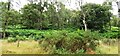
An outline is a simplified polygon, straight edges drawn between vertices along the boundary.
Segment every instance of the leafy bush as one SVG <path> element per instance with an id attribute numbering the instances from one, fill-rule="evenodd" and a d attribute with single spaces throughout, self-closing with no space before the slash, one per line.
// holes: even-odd
<path id="1" fill-rule="evenodd" d="M 17 40 L 17 39 L 12 37 L 8 37 L 7 41 L 10 42 L 16 42 Z"/>
<path id="2" fill-rule="evenodd" d="M 111 29 L 112 31 L 117 32 L 119 31 L 119 28 L 117 27 L 113 27 L 112 25 Z"/>
<path id="3" fill-rule="evenodd" d="M 83 49 L 79 49 L 81 50 L 77 50 L 75 54 L 84 54 L 85 50 Z"/>
<path id="4" fill-rule="evenodd" d="M 119 34 L 118 32 L 114 32 L 111 31 L 103 33 L 100 35 L 105 38 L 118 38 Z"/>
<path id="5" fill-rule="evenodd" d="M 55 50 L 55 54 L 71 54 L 71 52 L 63 48 Z"/>
<path id="6" fill-rule="evenodd" d="M 95 40 L 97 40 L 101 39 L 101 37 L 98 32 L 92 32 L 88 30 L 89 31 L 84 32 L 82 38 L 83 36 L 82 40 L 85 45 L 85 48 L 89 47 L 93 49 L 91 50 L 95 50 L 97 45 L 96 43 L 95 45 Z"/>
<path id="7" fill-rule="evenodd" d="M 25 36 L 19 36 L 21 41 L 27 40 L 29 39 Z"/>
<path id="8" fill-rule="evenodd" d="M 42 43 L 45 42 L 50 44 L 45 45 L 47 46 L 45 47 L 49 47 L 49 45 L 54 46 L 56 46 L 57 53 L 61 53 L 65 51 L 68 52 L 73 53 L 77 52 L 75 53 L 83 53 L 82 50 L 83 49 L 85 53 L 87 47 L 88 48 L 89 47 L 93 49 L 91 50 L 95 50 L 96 49 L 96 45 L 98 45 L 93 41 L 96 40 L 97 40 L 101 38 L 100 35 L 100 33 L 99 32 L 95 32 L 87 31 L 86 32 L 82 30 L 78 30 L 73 32 L 66 31 L 66 30 L 61 31 L 53 30 L 55 31 L 46 32 L 45 31 L 43 35 L 45 38 L 40 40 L 39 43 L 41 46 L 41 42 L 44 46 L 45 43 Z M 60 49 L 63 48 L 62 50 Z"/>
<path id="9" fill-rule="evenodd" d="M 119 33 L 117 32 L 110 31 L 102 33 L 100 33 L 97 31 L 89 31 L 91 30 L 86 31 L 77 29 L 77 30 L 72 31 L 74 30 L 54 30 L 38 31 L 34 31 L 36 30 L 29 31 L 29 30 L 17 32 L 16 30 L 15 34 L 18 35 L 14 37 L 17 37 L 14 39 L 21 40 L 26 40 L 30 39 L 35 40 L 39 42 L 40 46 L 44 46 L 45 49 L 46 47 L 49 48 L 51 46 L 55 46 L 57 51 L 55 52 L 60 53 L 61 53 L 65 51 L 67 53 L 83 53 L 86 52 L 87 47 L 88 48 L 92 48 L 90 49 L 95 50 L 97 45 L 98 44 L 94 41 L 96 41 L 103 38 L 111 38 L 111 37 L 113 38 L 118 37 Z M 62 48 L 64 49 L 61 49 Z M 83 51 L 84 49 L 84 52 Z"/>
<path id="10" fill-rule="evenodd" d="M 31 35 L 30 34 L 29 38 L 32 38 L 36 41 L 41 39 L 43 37 L 40 35 L 33 35 L 35 36 Z"/>

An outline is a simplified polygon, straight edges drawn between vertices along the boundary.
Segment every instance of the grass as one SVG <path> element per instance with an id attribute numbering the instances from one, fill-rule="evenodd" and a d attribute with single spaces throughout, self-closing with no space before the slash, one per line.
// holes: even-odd
<path id="1" fill-rule="evenodd" d="M 105 46 L 99 46 L 98 49 L 101 55 L 102 54 L 118 54 L 118 47 L 116 46 L 109 46 L 103 45 Z"/>
<path id="2" fill-rule="evenodd" d="M 119 47 L 118 51 L 119 55 L 120 56 L 120 38 L 118 41 L 118 49 Z"/>
<path id="3" fill-rule="evenodd" d="M 119 49 L 118 45 L 118 41 L 115 41 L 117 42 L 107 44 L 105 43 L 101 43 L 98 47 L 97 45 L 97 50 L 96 51 L 100 54 L 118 54 L 118 47 Z"/>
<path id="4" fill-rule="evenodd" d="M 9 43 L 5 40 L 2 40 L 2 44 L 5 44 L 3 45 L 2 46 L 2 53 L 5 54 L 50 54 L 48 53 L 52 50 L 48 50 L 46 53 L 46 51 L 42 49 L 43 48 L 39 46 L 37 41 L 30 40 L 28 41 L 21 41 L 20 43 L 20 47 L 17 47 L 17 42 Z M 106 45 L 102 43 L 102 44 L 98 46 L 96 51 L 97 51 L 98 54 L 118 54 L 118 46 L 114 45 L 116 46 L 112 46 Z"/>
<path id="5" fill-rule="evenodd" d="M 5 54 L 47 54 L 47 52 L 46 52 L 41 48 L 39 47 L 38 42 L 34 41 L 22 41 L 21 40 L 20 45 L 21 46 L 17 47 L 17 42 L 12 43 L 8 43 L 5 39 L 4 41 L 3 39 L 2 44 L 5 44 L 1 46 L 4 47 L 2 49 L 2 53 Z"/>
<path id="6" fill-rule="evenodd" d="M 0 55 L 2 55 L 2 41 L 0 39 Z"/>

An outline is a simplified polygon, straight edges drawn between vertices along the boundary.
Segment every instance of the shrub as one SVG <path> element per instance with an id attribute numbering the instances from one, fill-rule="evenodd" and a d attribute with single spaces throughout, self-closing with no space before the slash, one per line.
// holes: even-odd
<path id="1" fill-rule="evenodd" d="M 17 39 L 12 37 L 8 37 L 7 41 L 10 42 L 16 42 L 17 40 Z"/>
<path id="2" fill-rule="evenodd" d="M 74 53 L 77 54 L 84 54 L 85 50 L 83 49 L 79 49 L 81 50 L 78 50 Z"/>
<path id="3" fill-rule="evenodd" d="M 27 36 L 23 35 L 25 36 L 19 36 L 21 41 L 28 40 Z"/>
<path id="4" fill-rule="evenodd" d="M 88 31 L 83 32 L 83 37 L 82 35 L 83 38 L 82 39 L 84 46 L 84 50 L 86 50 L 86 48 L 90 47 L 88 48 L 92 48 L 92 50 L 95 50 L 97 45 L 96 43 L 95 45 L 95 40 L 97 40 L 101 39 L 100 34 L 97 32 L 92 32 L 88 30 Z"/>
<path id="5" fill-rule="evenodd" d="M 113 27 L 112 25 L 111 30 L 111 31 L 118 32 L 119 30 L 119 28 L 117 27 Z"/>
<path id="6" fill-rule="evenodd" d="M 63 49 L 62 51 L 61 48 L 65 49 L 64 52 L 66 49 L 66 52 L 70 52 L 73 53 L 77 52 L 80 53 L 78 52 L 82 53 L 81 49 L 82 50 L 83 49 L 85 53 L 87 47 L 88 48 L 89 47 L 93 49 L 91 50 L 95 50 L 96 49 L 96 45 L 98 45 L 93 41 L 96 40 L 97 40 L 101 38 L 99 32 L 95 32 L 87 31 L 86 32 L 81 30 L 78 30 L 73 32 L 69 32 L 65 30 L 61 31 L 54 30 L 56 31 L 52 31 L 44 33 L 43 36 L 45 36 L 45 38 L 40 40 L 39 42 L 41 46 L 41 42 L 44 46 L 45 43 L 42 42 L 44 42 L 49 43 L 45 46 L 48 47 L 50 46 L 48 45 L 55 46 L 56 46 L 57 53 L 62 53 Z"/>
<path id="7" fill-rule="evenodd" d="M 33 35 L 28 36 L 30 37 L 28 38 L 32 38 L 36 41 L 41 39 L 42 37 L 42 35 L 37 35 L 39 34 L 33 36 Z"/>
<path id="8" fill-rule="evenodd" d="M 119 32 L 115 32 L 110 31 L 103 33 L 100 35 L 105 38 L 118 38 L 119 36 Z"/>
<path id="9" fill-rule="evenodd" d="M 71 52 L 63 48 L 55 50 L 55 54 L 71 54 Z"/>

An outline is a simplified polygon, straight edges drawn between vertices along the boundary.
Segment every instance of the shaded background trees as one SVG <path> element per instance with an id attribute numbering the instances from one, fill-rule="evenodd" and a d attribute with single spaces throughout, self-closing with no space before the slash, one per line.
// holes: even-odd
<path id="1" fill-rule="evenodd" d="M 112 14 L 111 13 L 109 10 L 112 8 L 110 7 L 101 5 L 93 4 L 86 4 L 88 5 L 84 5 L 82 9 L 85 13 L 86 17 L 87 28 L 88 27 L 90 29 L 98 30 L 102 30 L 103 28 L 110 20 L 109 20 Z"/>
<path id="2" fill-rule="evenodd" d="M 9 25 L 4 25 L 3 23 L 3 26 L 14 29 L 13 28 L 15 27 L 16 29 L 16 27 L 24 29 L 34 29 L 39 30 L 56 29 L 63 29 L 67 28 L 80 29 L 85 29 L 83 21 L 83 18 L 85 18 L 85 20 L 86 24 L 88 29 L 93 30 L 100 30 L 107 29 L 105 28 L 111 26 L 111 25 L 107 23 L 112 23 L 114 22 L 110 20 L 110 18 L 112 15 L 111 11 L 110 13 L 111 7 L 112 6 L 109 6 L 104 3 L 103 5 L 97 4 L 87 4 L 80 6 L 82 5 L 79 5 L 81 9 L 82 10 L 73 10 L 67 9 L 63 3 L 61 2 L 56 2 L 58 1 L 49 3 L 47 1 L 43 2 L 44 1 L 37 1 L 37 3 L 34 1 L 30 2 L 30 3 L 24 6 L 19 12 L 12 9 L 8 11 L 8 8 L 5 7 L 9 5 L 8 4 L 7 2 L 5 6 L 1 6 L 5 8 L 1 8 L 6 10 L 7 11 L 2 14 L 3 15 L 5 16 L 1 16 L 4 23 L 6 19 L 5 17 L 7 17 L 7 22 L 8 20 L 7 24 Z M 5 29 L 4 27 L 2 28 Z M 4 3 L 3 1 L 2 3 Z M 85 17 L 83 16 L 85 15 Z M 114 20 L 113 18 L 112 20 Z"/>
<path id="3" fill-rule="evenodd" d="M 61 2 L 57 3 L 59 2 L 48 4 L 50 3 L 44 2 L 40 2 L 37 4 L 38 3 L 32 4 L 30 4 L 26 5 L 23 9 L 22 7 L 22 11 L 23 25 L 27 26 L 27 28 L 42 29 L 46 28 L 47 29 L 62 29 L 68 26 L 73 26 L 73 28 L 76 27 L 81 28 L 85 28 L 82 26 L 83 24 L 81 20 L 83 19 L 83 15 L 82 12 L 75 10 L 70 10 L 65 8 L 64 4 L 60 3 Z M 82 9 L 86 16 L 85 19 L 86 17 L 86 21 L 88 29 L 100 30 L 104 28 L 103 27 L 111 20 L 109 20 L 112 14 L 109 10 L 111 9 L 111 7 L 103 5 L 95 4 L 88 4 L 81 6 L 83 7 Z M 56 6 L 58 7 L 55 7 Z"/>

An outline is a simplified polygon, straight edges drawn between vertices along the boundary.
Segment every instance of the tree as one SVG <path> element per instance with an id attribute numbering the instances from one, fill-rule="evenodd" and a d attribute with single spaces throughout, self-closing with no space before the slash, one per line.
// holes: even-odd
<path id="1" fill-rule="evenodd" d="M 82 7 L 83 3 L 83 0 L 80 0 L 78 1 L 79 5 L 80 9 L 81 9 L 82 21 L 84 26 L 84 30 L 87 31 L 87 26 L 86 19 L 86 15 L 87 11 L 83 11 L 83 5 Z M 79 16 L 79 18 L 80 18 L 80 17 Z"/>
<path id="2" fill-rule="evenodd" d="M 44 23 L 48 22 L 47 21 L 45 9 L 46 7 L 47 9 L 48 5 L 46 2 L 39 2 L 38 4 L 34 3 L 23 6 L 25 7 L 21 9 L 23 10 L 21 10 L 23 19 L 21 19 L 25 21 L 23 21 L 23 25 L 28 26 L 26 27 L 30 29 L 31 28 L 38 29 L 38 30 L 42 29 L 46 27 L 46 23 L 45 25 Z M 31 25 L 31 23 L 32 23 L 32 24 Z M 45 22 L 45 21 L 46 21 L 46 22 Z"/>
<path id="3" fill-rule="evenodd" d="M 8 18 L 9 14 L 8 11 L 10 10 L 10 6 L 11 2 L 10 1 L 6 3 L 2 2 L 0 4 L 1 4 L 0 8 L 1 6 L 0 10 L 1 8 L 1 14 L 2 26 L 3 34 L 3 38 L 5 38 L 5 35 L 6 27 L 8 24 L 8 20 L 9 16 Z"/>
<path id="4" fill-rule="evenodd" d="M 111 22 L 110 20 L 112 26 L 119 27 L 120 27 L 120 18 L 115 17 L 117 16 L 112 16 Z"/>
<path id="5" fill-rule="evenodd" d="M 55 4 L 51 2 L 52 3 L 47 5 L 50 7 L 47 7 L 47 9 L 46 13 L 49 23 L 49 28 L 54 29 L 56 29 L 57 25 L 56 26 L 57 22 L 57 16 L 56 7 L 54 6 Z"/>
<path id="6" fill-rule="evenodd" d="M 32 4 L 35 2 L 38 2 L 38 0 L 26 0 Z M 42 0 L 40 0 L 40 1 L 41 1 Z"/>
<path id="7" fill-rule="evenodd" d="M 111 9 L 111 7 L 103 5 L 95 4 L 87 4 L 81 7 L 84 7 L 82 9 L 85 15 L 86 15 L 85 19 L 86 17 L 86 22 L 87 26 L 89 29 L 98 30 L 102 30 L 103 28 L 110 20 L 109 20 L 112 14 L 111 13 L 109 10 Z M 84 15 L 80 15 L 83 16 L 84 19 Z M 84 24 L 84 23 L 83 22 L 83 24 Z"/>
<path id="8" fill-rule="evenodd" d="M 19 13 L 10 7 L 13 7 L 11 5 L 11 1 L 10 1 L 6 3 L 4 2 L 0 2 L 1 5 L 0 6 L 1 7 L 0 10 L 1 16 L 0 14 L 1 18 L 0 20 L 2 21 L 2 29 L 3 31 L 2 30 L 3 34 L 3 38 L 7 37 L 6 36 L 6 29 L 7 29 L 9 25 L 13 25 L 17 24 L 19 20 L 18 19 Z"/>
<path id="9" fill-rule="evenodd" d="M 51 2 L 50 4 L 47 2 L 39 2 L 38 4 L 34 3 L 23 6 L 25 7 L 21 9 L 23 10 L 21 10 L 23 19 L 22 18 L 23 22 L 22 20 L 24 26 L 27 26 L 27 28 L 40 29 L 50 28 L 53 29 L 60 29 L 64 28 L 65 24 L 66 26 L 67 21 L 69 21 L 69 17 L 73 15 L 69 15 L 69 13 L 72 14 L 73 12 L 65 8 L 64 4 L 63 4 L 60 2 L 54 2 L 56 3 Z"/>

